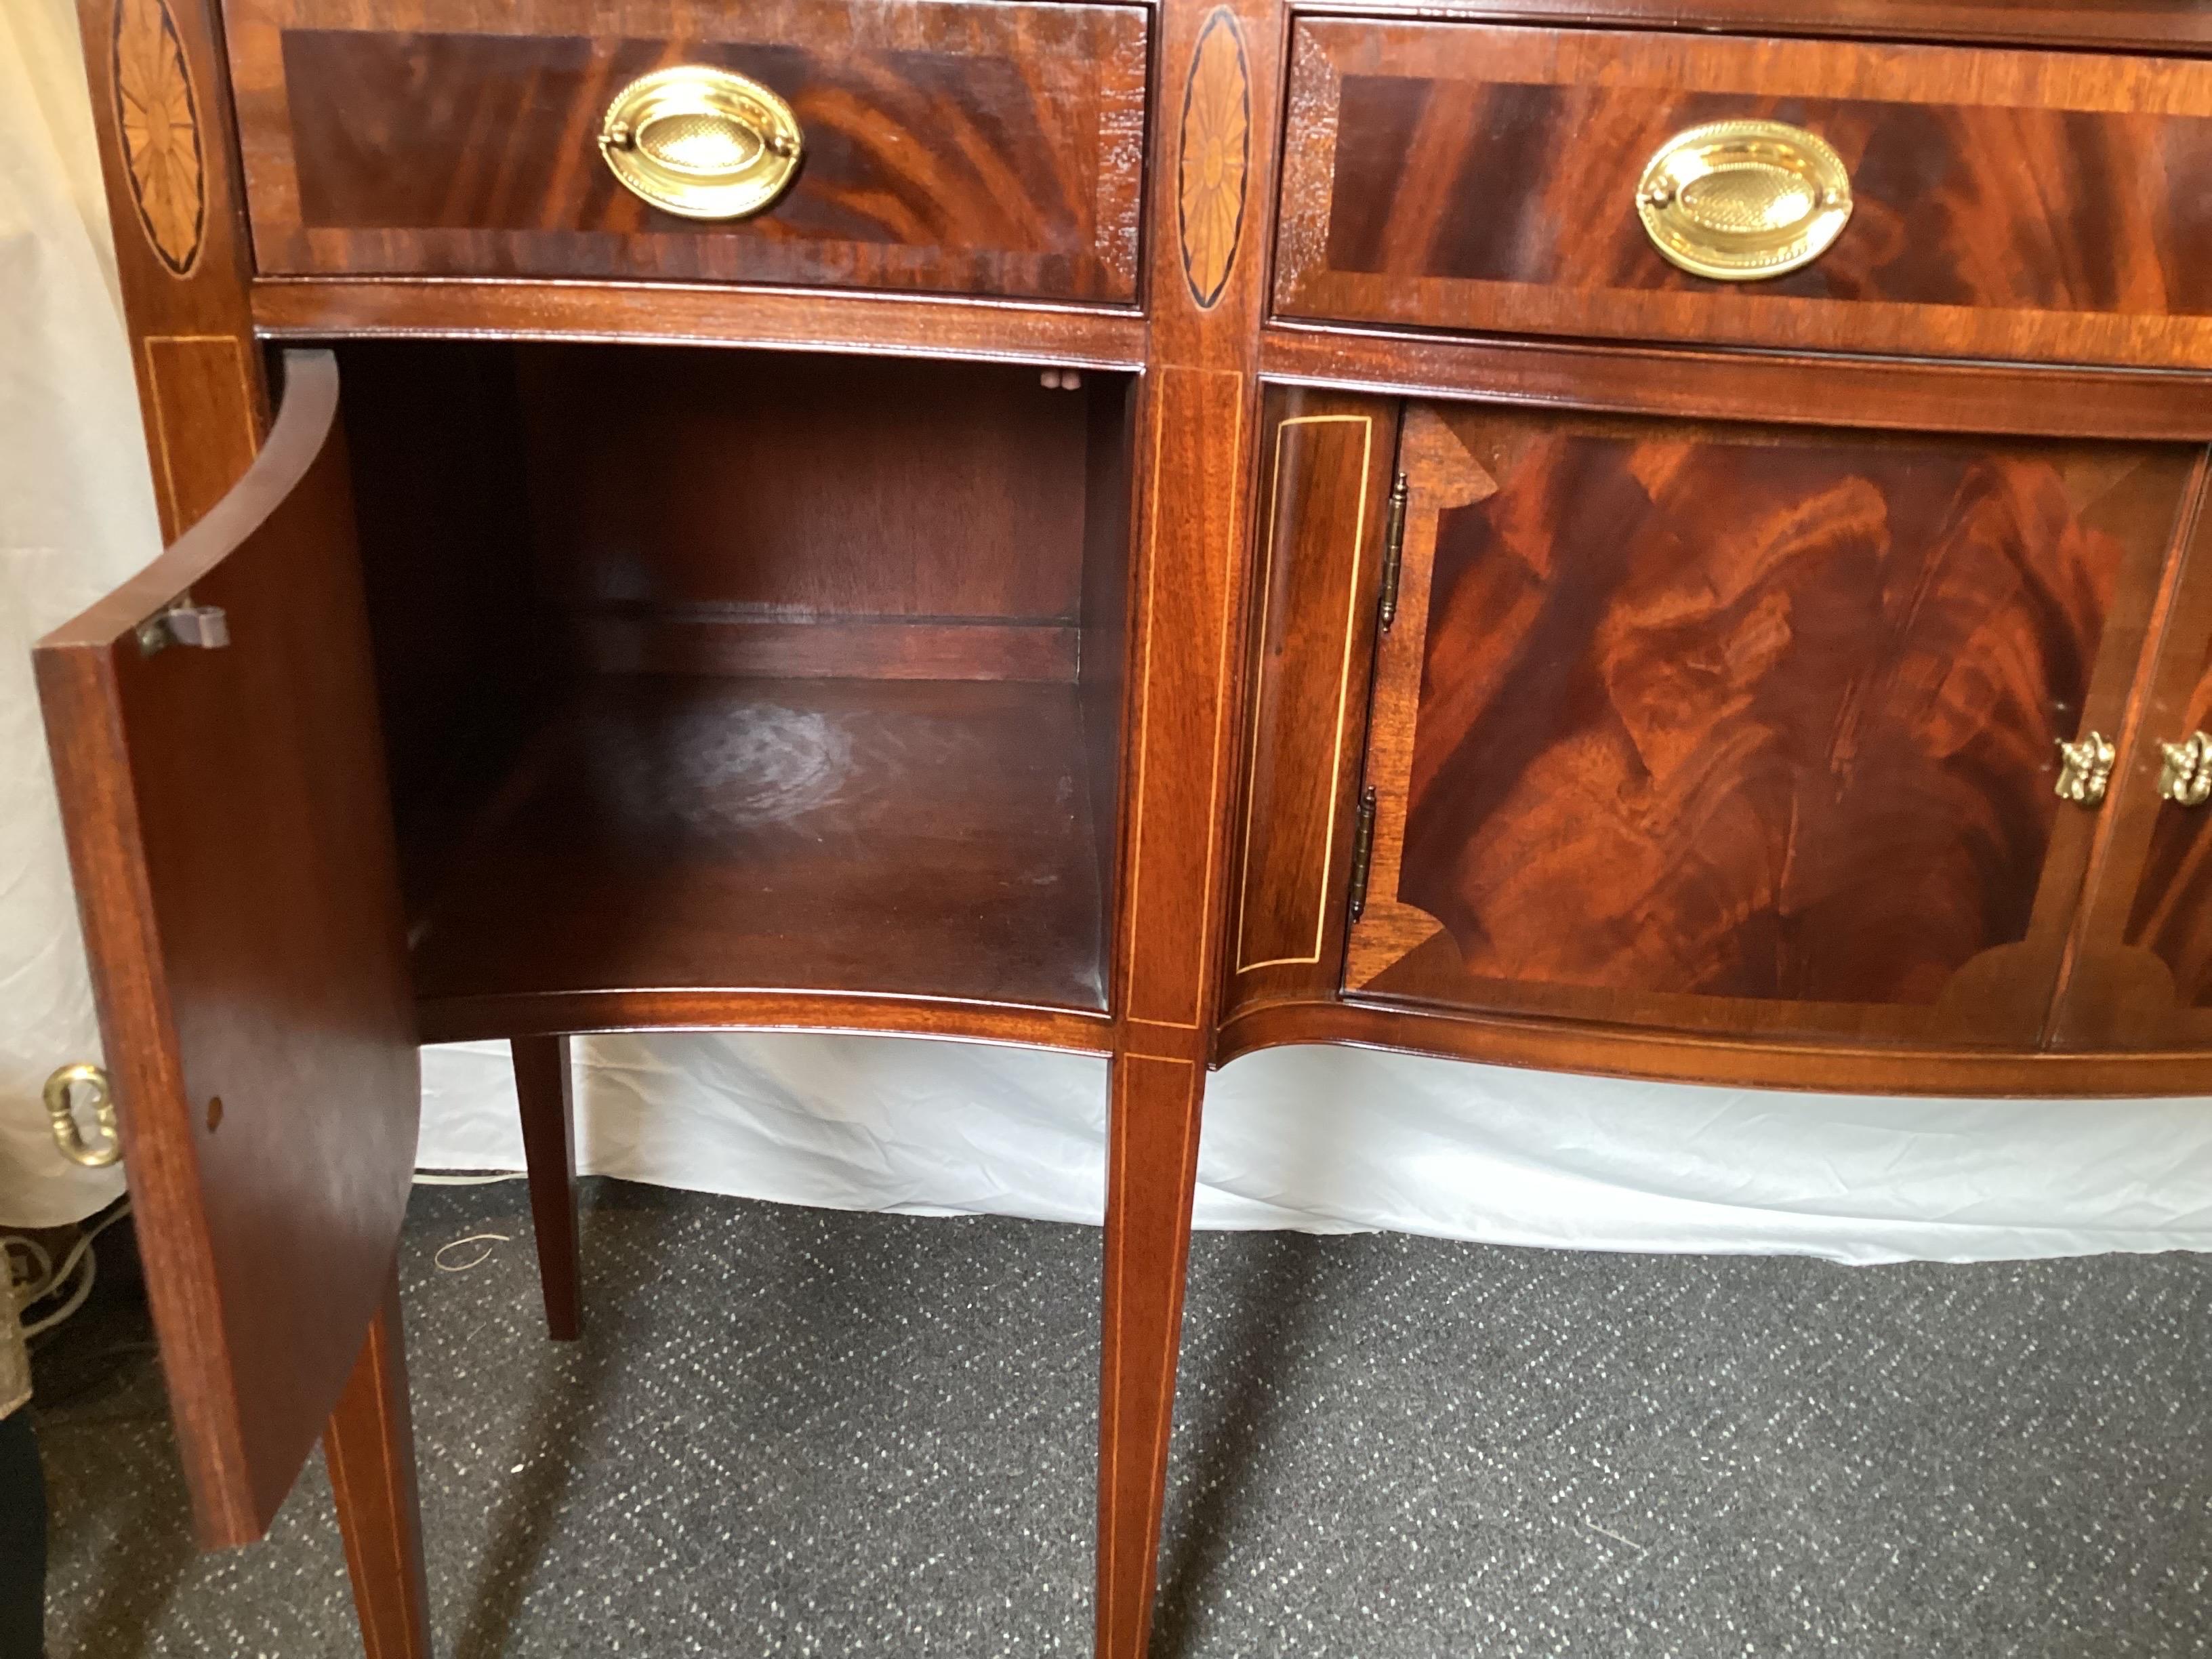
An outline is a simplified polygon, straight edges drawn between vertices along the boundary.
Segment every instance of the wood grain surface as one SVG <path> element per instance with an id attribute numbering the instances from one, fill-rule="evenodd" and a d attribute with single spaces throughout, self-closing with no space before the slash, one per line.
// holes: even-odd
<path id="1" fill-rule="evenodd" d="M 1397 447 L 1395 402 L 1301 389 L 1274 392 L 1267 404 L 1254 617 L 1249 648 L 1249 726 L 1236 843 L 1225 1006 L 1241 1006 L 1257 998 L 1326 990 L 1340 975 L 1376 600 L 1385 564 L 1385 526 Z"/>
<path id="2" fill-rule="evenodd" d="M 756 1030 L 903 1036 L 1106 1055 L 1114 1050 L 1112 1024 L 1103 1011 L 951 999 L 929 994 L 757 989 L 632 989 L 580 988 L 441 998 L 418 1005 L 421 1038 L 425 1043 L 509 1040 L 517 1036 L 734 1029 Z"/>
<path id="3" fill-rule="evenodd" d="M 2212 452 L 2202 452 L 2191 507 L 2177 530 L 2143 672 L 2125 726 L 2112 734 L 2118 752 L 2082 909 L 2048 1032 L 2057 1051 L 2212 1049 L 2212 824 L 2206 805 L 2172 801 L 2165 794 L 2163 744 L 2185 743 L 2200 728 L 2212 733 L 2212 517 L 2203 511 L 2212 475 Z"/>
<path id="4" fill-rule="evenodd" d="M 480 808 L 523 736 L 542 718 L 553 681 L 552 629 L 534 593 L 521 428 L 509 349 L 487 342 L 469 344 L 349 343 L 336 352 L 343 381 L 357 537 L 374 647 L 388 784 L 410 923 L 418 919 L 450 846 Z"/>
<path id="5" fill-rule="evenodd" d="M 518 358 L 541 593 L 567 611 L 802 622 L 814 618 L 1071 627 L 1079 619 L 1085 552 L 1090 396 L 1113 392 L 1104 381 L 1073 393 L 1045 386 L 1034 369 L 793 355 L 543 347 Z"/>
<path id="6" fill-rule="evenodd" d="M 1133 378 L 1091 386 L 1087 411 L 1083 566 L 1079 605 L 1076 678 L 1093 817 L 1101 915 L 1109 929 L 1117 911 L 1121 822 L 1127 793 L 1124 783 L 1134 560 L 1133 529 L 1141 477 L 1135 453 L 1140 382 Z"/>
<path id="7" fill-rule="evenodd" d="M 109 1062 L 116 1085 L 139 1236 L 179 1439 L 203 1540 L 233 1545 L 260 1536 L 288 1492 L 338 1398 L 387 1290 L 413 1166 L 419 1098 L 414 1011 L 333 362 L 326 354 L 292 354 L 282 416 L 253 468 L 228 498 L 146 570 L 40 644 L 36 664 Z M 185 592 L 227 613 L 228 646 L 142 651 L 139 623 Z"/>
<path id="8" fill-rule="evenodd" d="M 1079 390 L 1045 386 L 1034 368 L 719 352 L 361 341 L 341 349 L 364 393 L 354 415 L 360 478 L 376 504 L 362 519 L 417 933 L 425 1036 L 525 1036 L 659 1024 L 896 1030 L 1103 1048 L 1102 931 L 1117 792 L 1130 488 L 1127 381 L 1086 374 Z M 742 769 L 797 763 L 808 738 L 822 742 L 821 799 L 748 803 Z M 548 914 L 533 880 L 580 895 L 576 915 Z M 658 817 L 638 793 L 640 764 L 668 792 Z"/>
<path id="9" fill-rule="evenodd" d="M 1111 1085 L 1102 1364 L 1096 1650 L 1101 1659 L 1143 1659 L 1151 1633 L 1200 1126 L 1228 933 L 1229 866 L 1241 755 L 1242 657 L 1249 600 L 1259 428 L 1256 374 L 1266 261 L 1254 255 L 1258 222 L 1249 215 L 1216 295 L 1191 283 L 1180 240 L 1181 198 L 1166 183 L 1205 175 L 1206 126 L 1186 125 L 1175 98 L 1163 94 L 1152 115 L 1146 293 L 1150 313 L 1148 356 L 1133 447 L 1140 480 L 1115 947 L 1116 1039 Z M 1164 5 L 1158 15 L 1158 83 L 1170 89 L 1204 81 L 1202 59 L 1233 26 L 1249 79 L 1248 206 L 1273 201 L 1288 12 L 1270 0 L 1225 0 L 1225 3 Z"/>
<path id="10" fill-rule="evenodd" d="M 246 0 L 229 10 L 230 46 L 258 263 L 264 272 L 633 277 L 842 285 L 1126 303 L 1134 299 L 1149 14 L 1138 6 L 1028 3 L 1024 1 L 886 7 L 846 0 L 771 0 L 736 10 L 683 0 L 541 0 L 521 9 L 481 0 L 416 0 L 380 8 L 370 27 L 349 0 Z M 622 187 L 595 149 L 603 109 L 635 76 L 681 62 L 726 67 L 759 81 L 792 104 L 805 137 L 799 177 L 771 208 L 744 222 L 698 222 L 653 209 Z"/>
<path id="11" fill-rule="evenodd" d="M 216 0 L 79 0 L 79 19 L 125 322 L 130 334 L 156 504 L 165 539 L 173 540 L 220 502 L 252 464 L 270 417 L 265 364 L 254 348 L 248 301 L 248 251 Z"/>
<path id="12" fill-rule="evenodd" d="M 2212 64 L 2176 60 L 1428 23 L 1309 20 L 1297 27 L 1275 302 L 1285 314 L 1464 329 L 2054 361 L 2185 366 L 2212 354 Z M 1671 135 L 1707 121 L 1747 117 L 1775 118 L 1813 131 L 1839 151 L 1851 175 L 1855 210 L 1838 243 L 1802 270 L 1756 283 L 1718 283 L 1676 269 L 1650 244 L 1633 206 L 1644 163 Z"/>
<path id="13" fill-rule="evenodd" d="M 506 337 L 521 339 L 740 345 L 1091 368 L 1138 369 L 1145 361 L 1146 321 L 1133 312 L 1042 303 L 859 292 L 647 283 L 553 283 L 526 279 L 278 278 L 258 279 L 252 288 L 253 321 L 265 337 L 280 339 Z"/>
<path id="14" fill-rule="evenodd" d="M 1756 34 L 1871 37 L 1878 39 L 1976 41 L 2002 46 L 2043 44 L 2156 52 L 2212 53 L 2212 0 L 1824 0 L 1817 8 L 1784 0 L 1369 0 L 1374 9 L 1494 19 L 1505 21 L 1553 21 L 1566 23 L 1703 28 Z"/>
<path id="15" fill-rule="evenodd" d="M 324 1449 L 362 1636 L 363 1659 L 434 1659 L 398 1281 L 396 1264 L 343 1394 L 325 1427 Z"/>
<path id="16" fill-rule="evenodd" d="M 1261 362 L 1269 378 L 1310 385 L 1626 413 L 1914 432 L 2197 441 L 2212 439 L 2212 401 L 2204 383 L 2130 369 L 1820 356 L 1817 354 L 1559 341 L 1531 337 L 1484 338 L 1304 325 L 1275 325 L 1262 333 Z"/>
<path id="17" fill-rule="evenodd" d="M 1929 1046 L 1775 1039 L 1744 1042 L 1723 1034 L 1670 1030 L 1528 1013 L 1505 1014 L 1364 1003 L 1315 1000 L 1260 1005 L 1224 1021 L 1218 1050 L 1223 1065 L 1261 1048 L 1296 1044 L 1338 1043 L 1504 1066 L 1731 1088 L 1911 1096 L 2099 1099 L 2130 1096 L 2198 1096 L 2212 1091 L 2212 1056 L 2202 1044 L 2131 1053 L 2081 1049 L 2007 1050 L 1982 1046 Z"/>
<path id="18" fill-rule="evenodd" d="M 581 1336 L 580 1274 L 574 1146 L 574 1111 L 570 1044 L 566 1036 L 516 1036 L 510 1044 L 522 1128 L 536 1250 L 549 1333 L 554 1340 L 576 1340 Z"/>
<path id="19" fill-rule="evenodd" d="M 2156 798 L 2154 826 L 2142 856 L 2124 936 L 2124 944 L 2155 957 L 2168 975 L 2165 1008 L 2212 1010 L 2212 811 Z M 2132 787 L 2134 803 L 2154 798 L 2163 744 L 2185 742 L 2197 732 L 2212 732 L 2212 572 L 2198 571 L 2183 617 L 2189 626 L 2169 634 L 2169 651 L 2180 660 L 2182 695 L 2160 699 L 2142 729 L 2140 756 L 2124 775 Z M 2145 994 L 2124 1033 L 2099 1032 L 2108 1040 L 2121 1035 L 2141 1042 L 2145 1024 L 2160 1037 L 2203 1042 L 2212 1030 L 2212 1021 L 2196 1019 L 2179 1023 L 2155 1018 L 2160 1003 L 2128 975 L 2118 984 Z"/>
<path id="20" fill-rule="evenodd" d="M 578 686 L 570 709 L 538 735 L 448 874 L 416 946 L 416 981 L 426 1006 L 456 998 L 483 1009 L 568 994 L 726 994 L 724 1013 L 683 1024 L 747 1024 L 745 993 L 816 991 L 1082 1010 L 1103 1008 L 1102 927 L 1079 704 L 1074 687 L 1033 684 L 605 676 Z"/>
<path id="21" fill-rule="evenodd" d="M 1376 880 L 1382 898 L 1354 929 L 1346 987 L 1411 1000 L 1721 1029 L 2033 1045 L 2043 1029 L 2093 819 L 2055 798 L 2056 743 L 2091 727 L 2116 732 L 2194 459 L 2187 450 L 1889 440 L 1456 411 L 1422 412 L 1407 439 L 1409 477 L 1437 476 L 1409 518 L 1403 611 L 1422 648 L 1384 647 L 1368 775 L 1380 799 Z"/>

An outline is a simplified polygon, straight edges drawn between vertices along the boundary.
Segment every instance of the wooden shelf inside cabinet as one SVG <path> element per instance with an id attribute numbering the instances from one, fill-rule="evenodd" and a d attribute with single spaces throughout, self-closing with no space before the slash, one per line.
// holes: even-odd
<path id="1" fill-rule="evenodd" d="M 1076 686 L 1059 684 L 638 675 L 595 677 L 528 743 L 416 926 L 415 970 L 427 1037 L 451 1039 L 542 1030 L 760 1023 L 763 994 L 921 1000 L 996 1010 L 1100 1016 L 1105 1006 L 1098 864 Z M 986 1035 L 948 1022 L 945 1035 Z"/>

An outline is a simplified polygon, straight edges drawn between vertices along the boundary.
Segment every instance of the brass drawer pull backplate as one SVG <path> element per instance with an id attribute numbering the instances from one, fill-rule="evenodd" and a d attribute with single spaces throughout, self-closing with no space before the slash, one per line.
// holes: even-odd
<path id="1" fill-rule="evenodd" d="M 1770 120 L 1732 120 L 1698 125 L 1674 136 L 1650 159 L 1639 185 L 1637 206 L 1645 230 L 1659 252 L 1677 266 L 1708 278 L 1739 282 L 1777 276 L 1809 264 L 1834 243 L 1850 216 L 1854 201 L 1848 171 L 1834 148 L 1810 131 Z"/>
<path id="2" fill-rule="evenodd" d="M 647 74 L 623 88 L 608 106 L 598 142 L 602 154 L 620 183 L 640 198 L 665 211 L 696 219 L 721 221 L 744 218 L 766 208 L 785 190 L 798 169 L 804 149 L 800 131 L 791 106 L 763 85 L 733 72 L 704 65 L 682 65 Z"/>
<path id="3" fill-rule="evenodd" d="M 121 1152 L 113 1096 L 104 1068 L 88 1062 L 61 1066 L 50 1076 L 44 1087 L 44 1100 L 53 1139 L 62 1154 L 74 1163 L 94 1169 L 118 1163 Z M 98 1146 L 87 1143 L 75 1115 L 76 1096 L 80 1086 L 88 1091 L 100 1139 Z"/>

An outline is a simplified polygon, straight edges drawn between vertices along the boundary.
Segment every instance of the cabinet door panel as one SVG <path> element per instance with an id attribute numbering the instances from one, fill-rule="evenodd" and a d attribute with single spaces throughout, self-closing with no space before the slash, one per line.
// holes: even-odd
<path id="1" fill-rule="evenodd" d="M 2203 514 L 2201 483 L 2190 546 L 2157 621 L 2155 648 L 2138 716 L 2113 775 L 2106 810 L 2110 821 L 2095 859 L 2080 936 L 2053 1019 L 2053 1043 L 2063 1048 L 2203 1048 L 2212 1042 L 2212 803 L 2166 798 L 2163 746 L 2185 744 L 2196 732 L 2212 736 L 2212 520 Z"/>
<path id="2" fill-rule="evenodd" d="M 1225 1006 L 1333 993 L 1344 950 L 1346 884 L 1355 854 L 1358 775 L 1399 410 L 1397 401 L 1303 387 L 1273 389 L 1263 410 L 1262 465 L 1249 659 L 1251 703 L 1240 816 L 1234 834 Z"/>
<path id="3" fill-rule="evenodd" d="M 1463 406 L 1413 410 L 1401 453 L 1411 490 L 1398 620 L 1381 645 L 1367 776 L 1378 800 L 1369 902 L 1348 949 L 1346 990 L 1368 997 L 1726 1032 L 2033 1046 L 2045 1022 L 2094 829 L 2091 815 L 2055 796 L 2059 740 L 2119 726 L 2161 560 L 2191 476 L 2191 456 L 2169 448 L 1899 438 L 1509 413 Z"/>
<path id="4" fill-rule="evenodd" d="M 242 1543 L 264 1532 L 337 1399 L 390 1276 L 416 1148 L 417 1067 L 395 860 L 332 358 L 317 352 L 288 358 L 288 392 L 267 445 L 235 489 L 143 573 L 40 643 L 37 666 L 173 1416 L 204 1542 Z M 228 644 L 144 648 L 140 625 L 183 597 L 223 612 Z"/>

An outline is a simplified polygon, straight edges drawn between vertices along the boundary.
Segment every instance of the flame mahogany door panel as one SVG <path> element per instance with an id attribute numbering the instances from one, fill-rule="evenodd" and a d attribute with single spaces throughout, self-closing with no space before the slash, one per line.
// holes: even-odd
<path id="1" fill-rule="evenodd" d="M 2201 1049 L 2212 1045 L 2212 802 L 2186 792 L 2172 799 L 2166 745 L 2185 745 L 2199 732 L 2212 740 L 2212 517 L 2199 514 L 2154 622 L 2154 654 L 2137 714 L 2114 769 L 2106 805 L 2106 836 L 2094 861 L 2080 943 L 2053 1018 L 2054 1046 L 2069 1048 Z"/>
<path id="2" fill-rule="evenodd" d="M 1365 781 L 1376 799 L 1368 900 L 1349 939 L 1344 988 L 1358 999 L 1735 1035 L 2033 1048 L 2042 1038 L 2098 821 L 2054 793 L 2061 739 L 2121 730 L 2165 556 L 2190 499 L 2196 454 L 2179 447 L 1878 435 L 1510 411 L 1464 404 L 1412 407 L 1400 452 L 1409 492 L 1397 620 L 1380 640 Z"/>
<path id="3" fill-rule="evenodd" d="M 202 1540 L 210 1547 L 247 1542 L 263 1534 L 338 1402 L 391 1285 L 417 1137 L 418 1061 L 397 867 L 334 362 L 327 353 L 291 353 L 280 416 L 258 457 L 232 491 L 148 568 L 41 642 L 35 659 L 172 1411 Z M 228 644 L 143 648 L 140 627 L 185 597 L 224 613 Z"/>

